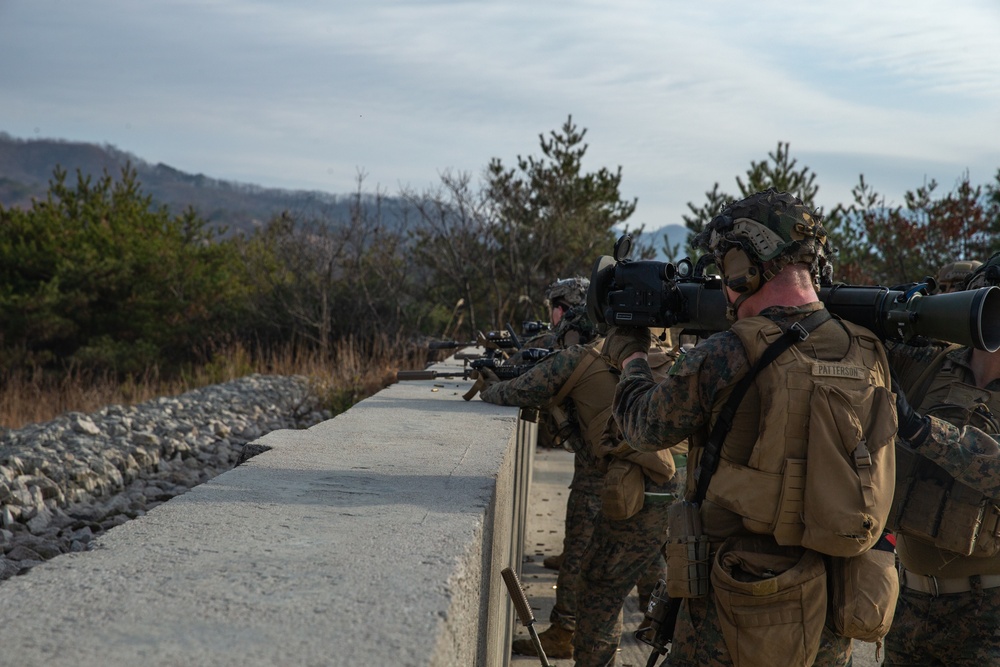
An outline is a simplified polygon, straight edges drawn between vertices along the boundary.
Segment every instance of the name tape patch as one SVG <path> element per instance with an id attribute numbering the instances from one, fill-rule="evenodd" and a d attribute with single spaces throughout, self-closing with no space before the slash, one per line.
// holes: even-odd
<path id="1" fill-rule="evenodd" d="M 813 364 L 812 371 L 812 376 L 840 377 L 856 379 L 865 379 L 869 372 L 867 368 L 844 364 L 832 363 L 819 363 Z"/>

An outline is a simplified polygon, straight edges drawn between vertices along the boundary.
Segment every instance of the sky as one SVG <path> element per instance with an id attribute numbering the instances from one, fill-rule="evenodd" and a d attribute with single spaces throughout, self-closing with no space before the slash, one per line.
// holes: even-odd
<path id="1" fill-rule="evenodd" d="M 700 206 L 716 182 L 725 193 L 737 194 L 736 177 L 787 141 L 793 158 L 816 174 L 819 207 L 848 203 L 860 174 L 892 204 L 933 178 L 948 193 L 966 172 L 974 184 L 992 183 L 1000 165 L 1000 4 L 995 0 L 814 0 L 796 3 L 774 0 L 577 0 L 142 0 L 0 0 L 0 131 L 20 139 L 45 138 L 113 145 L 148 162 L 225 180 L 271 187 L 350 193 L 361 173 L 367 191 L 431 190 L 445 173 L 467 173 L 480 182 L 492 157 L 513 168 L 519 156 L 540 156 L 539 137 L 559 129 L 569 116 L 586 132 L 585 170 L 622 169 L 621 196 L 639 202 L 630 224 L 651 229 L 682 223 L 688 201 Z"/>

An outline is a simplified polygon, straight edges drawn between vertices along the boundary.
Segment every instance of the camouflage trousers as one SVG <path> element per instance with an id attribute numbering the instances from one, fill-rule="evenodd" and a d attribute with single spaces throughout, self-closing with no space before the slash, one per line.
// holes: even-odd
<path id="1" fill-rule="evenodd" d="M 913 665 L 943 667 L 982 667 L 1000 664 L 1000 588 L 983 589 L 979 595 L 972 592 L 933 596 L 901 586 L 893 623 L 885 641 L 886 653 L 885 666 L 899 667 Z"/>
<path id="2" fill-rule="evenodd" d="M 673 640 L 666 664 L 672 667 L 731 667 L 733 663 L 722 633 L 711 588 L 707 596 L 684 600 L 679 611 Z M 820 648 L 813 665 L 817 667 L 852 667 L 852 639 L 837 636 L 826 626 L 822 632 Z M 781 661 L 788 656 L 775 656 L 775 664 L 788 664 Z"/>
<path id="3" fill-rule="evenodd" d="M 599 516 L 582 565 L 578 598 L 577 632 L 574 636 L 575 667 L 602 667 L 614 665 L 622 631 L 622 611 L 624 602 L 632 588 L 638 586 L 641 603 L 646 603 L 658 580 L 666 577 L 666 563 L 661 551 L 667 536 L 667 513 L 669 502 L 646 502 L 637 514 L 629 519 L 617 521 Z M 667 488 L 656 490 L 676 492 L 683 487 L 683 468 Z"/>
<path id="4" fill-rule="evenodd" d="M 600 497 L 596 494 L 571 488 L 567 504 L 563 550 L 564 558 L 557 577 L 556 602 L 550 614 L 550 622 L 567 630 L 575 630 L 577 623 L 578 593 L 581 564 L 585 552 L 594 532 L 595 522 L 600 512 Z"/>

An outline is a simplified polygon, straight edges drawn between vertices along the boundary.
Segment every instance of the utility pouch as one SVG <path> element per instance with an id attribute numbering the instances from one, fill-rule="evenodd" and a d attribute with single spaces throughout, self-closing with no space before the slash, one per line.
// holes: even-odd
<path id="1" fill-rule="evenodd" d="M 811 396 L 807 452 L 808 467 L 804 493 L 802 546 L 833 556 L 842 557 L 856 556 L 875 545 L 885 526 L 890 511 L 895 484 L 895 437 L 897 424 L 894 400 L 891 393 L 883 386 L 847 387 L 817 383 Z M 822 365 L 816 365 L 814 372 L 823 372 Z"/>
<path id="2" fill-rule="evenodd" d="M 667 564 L 666 585 L 669 598 L 684 598 L 701 597 L 707 594 L 709 579 L 709 539 L 702 531 L 698 504 L 687 501 L 679 500 L 670 505 L 667 512 L 668 522 L 668 538 L 664 547 L 664 553 Z"/>
<path id="3" fill-rule="evenodd" d="M 899 579 L 894 551 L 872 548 L 860 555 L 846 558 L 834 557 L 830 559 L 830 577 L 829 581 L 830 615 L 834 631 L 839 635 L 868 642 L 879 642 L 888 632 L 893 619 L 899 588 Z"/>
<path id="4" fill-rule="evenodd" d="M 614 459 L 609 463 L 604 479 L 601 495 L 601 510 L 606 517 L 613 520 L 624 520 L 632 517 L 641 510 L 644 504 L 645 480 L 642 467 L 635 463 L 624 459 Z"/>
<path id="5" fill-rule="evenodd" d="M 941 522 L 934 543 L 939 548 L 966 556 L 972 555 L 982 525 L 986 499 L 978 492 L 962 484 L 954 483 L 945 499 Z"/>
<path id="6" fill-rule="evenodd" d="M 721 546 L 712 564 L 711 582 L 723 637 L 734 665 L 738 667 L 772 667 L 779 655 L 783 665 L 802 666 L 812 665 L 817 655 L 827 612 L 826 572 L 823 559 L 818 552 L 800 547 L 778 546 L 770 536 L 730 537 Z"/>
<path id="7" fill-rule="evenodd" d="M 937 534 L 946 493 L 944 486 L 932 479 L 918 479 L 908 485 L 906 495 L 899 508 L 896 522 L 898 531 L 906 535 L 915 537 L 933 543 Z"/>

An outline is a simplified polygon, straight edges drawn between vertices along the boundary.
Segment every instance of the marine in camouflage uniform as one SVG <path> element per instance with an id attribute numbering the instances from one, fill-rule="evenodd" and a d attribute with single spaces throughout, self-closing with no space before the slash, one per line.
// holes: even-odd
<path id="1" fill-rule="evenodd" d="M 898 393 L 900 420 L 895 514 L 901 586 L 895 617 L 886 642 L 886 665 L 980 666 L 1000 664 L 1000 442 L 1000 353 L 938 343 L 920 347 L 897 345 L 890 347 L 890 358 L 903 391 Z M 967 278 L 967 289 L 1000 284 L 1000 253 Z M 937 520 L 929 525 L 922 521 L 928 517 Z M 928 505 L 929 497 L 941 500 Z"/>
<path id="2" fill-rule="evenodd" d="M 758 316 L 763 321 L 776 323 L 783 331 L 825 307 L 803 283 L 809 279 L 817 289 L 819 274 L 825 270 L 825 234 L 816 217 L 806 210 L 800 201 L 784 193 L 766 191 L 727 206 L 696 241 L 716 253 L 716 261 L 726 280 L 730 319 Z M 630 343 L 631 330 L 612 330 L 605 349 L 624 368 L 614 401 L 614 414 L 630 445 L 639 451 L 651 451 L 671 446 L 690 436 L 689 468 L 695 471 L 709 432 L 735 385 L 750 371 L 748 354 L 735 331 L 718 332 L 682 354 L 663 381 L 656 382 L 646 360 L 641 339 Z M 677 620 L 667 664 L 676 667 L 722 667 L 734 664 L 719 622 L 715 599 L 710 585 L 708 595 L 683 599 Z M 736 413 L 720 457 L 745 466 L 761 427 L 760 416 L 767 398 L 765 389 L 752 382 Z M 707 499 L 700 506 L 701 527 L 710 540 L 712 555 L 727 537 L 749 535 L 740 516 Z M 800 351 L 820 360 L 841 360 L 849 343 L 838 322 L 830 319 L 814 330 L 807 340 L 796 344 Z M 814 665 L 842 666 L 851 664 L 852 640 L 835 635 L 826 623 Z M 734 228 L 734 219 L 758 239 L 771 239 L 779 248 L 769 257 L 784 261 L 777 267 Z M 698 475 L 688 474 L 687 498 L 693 497 Z M 775 665 L 787 658 L 775 655 Z M 755 285 L 753 276 L 766 276 Z M 727 254 L 736 249 L 743 255 Z"/>
<path id="3" fill-rule="evenodd" d="M 556 602 L 549 616 L 550 627 L 539 635 L 545 653 L 554 658 L 572 658 L 573 650 L 571 640 L 576 627 L 577 585 L 584 550 L 589 543 L 601 506 L 599 493 L 604 479 L 582 439 L 580 430 L 572 427 L 579 419 L 576 403 L 570 399 L 560 407 L 562 419 L 558 420 L 547 410 L 540 410 L 538 422 L 538 444 L 544 447 L 562 446 L 573 453 L 573 475 L 567 500 L 562 555 L 546 558 L 546 567 L 550 561 L 558 564 L 559 575 L 556 581 Z M 590 281 L 579 276 L 555 281 L 546 288 L 545 297 L 553 329 L 524 342 L 521 349 L 540 348 L 561 350 L 573 345 L 592 341 L 597 335 L 596 329 L 587 317 L 585 304 Z M 559 387 L 552 391 L 544 381 L 541 392 L 518 392 L 509 387 L 505 390 L 495 389 L 480 395 L 487 402 L 526 407 L 542 407 L 559 392 Z M 516 654 L 535 655 L 535 645 L 528 639 L 514 640 L 512 648 Z M 516 351 L 505 363 L 517 365 L 524 361 Z M 528 375 L 535 377 L 540 371 L 533 369 Z"/>
<path id="4" fill-rule="evenodd" d="M 564 556 L 557 580 L 556 601 L 549 618 L 552 627 L 539 634 L 547 656 L 554 658 L 572 658 L 572 637 L 577 627 L 578 583 L 582 557 L 593 533 L 595 521 L 600 512 L 600 492 L 603 485 L 603 474 L 598 467 L 596 442 L 574 437 L 568 441 L 574 444 L 574 471 L 567 504 L 563 552 Z M 548 404 L 559 392 L 580 364 L 592 354 L 588 351 L 589 346 L 574 346 L 554 354 L 538 363 L 529 371 L 514 379 L 492 384 L 480 392 L 481 399 L 494 404 L 525 407 L 539 407 Z M 573 405 L 580 433 L 587 433 L 592 420 L 607 412 L 616 381 L 603 360 L 595 359 L 592 363 L 596 370 L 603 368 L 606 372 L 590 374 L 582 379 L 569 393 L 568 399 Z M 534 647 L 530 640 L 516 640 L 513 647 L 516 653 L 534 655 Z"/>
<path id="5" fill-rule="evenodd" d="M 634 586 L 639 588 L 641 610 L 646 608 L 655 583 L 666 576 L 666 564 L 661 550 L 667 536 L 667 512 L 669 501 L 648 496 L 636 516 L 621 520 L 613 520 L 600 515 L 581 567 L 581 587 L 578 597 L 580 609 L 577 632 L 574 637 L 576 667 L 603 667 L 616 664 L 616 656 L 623 628 L 623 603 Z M 686 476 L 686 467 L 680 466 L 672 479 L 662 485 L 655 485 L 647 478 L 646 491 L 653 494 L 670 494 L 674 497 L 682 497 Z"/>
<path id="6" fill-rule="evenodd" d="M 555 281 L 546 288 L 546 302 L 550 310 L 551 328 L 523 342 L 520 350 L 536 348 L 559 350 L 575 345 L 590 342 L 597 336 L 596 328 L 587 316 L 585 303 L 590 280 L 582 277 L 575 277 Z M 563 439 L 574 437 L 572 432 L 559 433 L 559 426 L 553 416 L 546 411 L 542 411 L 539 416 L 538 425 L 538 442 L 540 446 L 547 447 L 563 446 L 570 451 L 574 451 L 575 445 L 569 442 L 564 443 Z M 504 363 L 508 365 L 516 365 L 525 363 L 522 353 L 517 350 Z"/>
<path id="7" fill-rule="evenodd" d="M 713 423 L 713 410 L 749 370 L 747 355 L 736 334 L 727 331 L 715 334 L 683 354 L 674 365 L 665 381 L 657 384 L 643 359 L 626 363 L 615 399 L 615 416 L 623 428 L 631 445 L 638 449 L 653 449 L 671 445 L 699 431 L 707 433 Z M 679 613 L 669 660 L 671 667 L 702 666 L 719 667 L 732 665 L 718 622 L 713 596 L 709 593 L 706 597 L 686 599 Z M 716 546 L 726 537 L 744 532 L 739 518 L 706 501 L 701 511 L 703 527 Z M 815 665 L 850 665 L 851 641 L 824 630 L 821 646 Z M 778 324 L 783 330 L 824 306 L 820 303 L 797 307 L 770 307 L 760 314 Z M 744 406 L 759 405 L 760 399 L 752 386 L 743 402 Z M 695 478 L 688 476 L 688 491 L 692 493 Z M 748 426 L 734 421 L 734 429 Z M 747 417 L 752 411 L 736 417 Z"/>
<path id="8" fill-rule="evenodd" d="M 593 648 L 609 648 L 613 658 L 621 635 L 620 615 L 625 598 L 641 577 L 655 581 L 663 575 L 665 564 L 660 551 L 665 535 L 665 504 L 650 503 L 637 517 L 621 522 L 611 521 L 600 512 L 603 475 L 600 459 L 617 444 L 605 441 L 605 426 L 608 420 L 617 377 L 596 350 L 601 341 L 572 346 L 540 362 L 528 372 L 512 380 L 492 384 L 479 394 L 484 401 L 505 405 L 538 406 L 546 404 L 573 382 L 566 399 L 573 404 L 582 445 L 576 450 L 574 476 L 567 512 L 567 526 L 564 547 L 565 559 L 559 571 L 555 606 L 550 617 L 551 627 L 539 635 L 548 657 L 572 657 L 575 644 L 577 665 L 610 664 L 606 661 L 596 662 L 589 655 Z M 514 652 L 535 654 L 529 639 L 515 641 Z M 675 490 L 666 479 L 662 486 L 649 486 L 649 491 L 664 492 Z M 606 559 L 609 549 L 614 552 L 614 558 Z M 639 527 L 647 527 L 648 531 L 636 532 Z M 580 563 L 585 552 L 588 563 Z M 601 638 L 596 643 L 589 641 L 591 637 Z"/>

